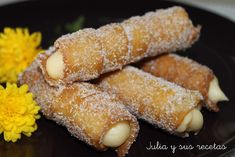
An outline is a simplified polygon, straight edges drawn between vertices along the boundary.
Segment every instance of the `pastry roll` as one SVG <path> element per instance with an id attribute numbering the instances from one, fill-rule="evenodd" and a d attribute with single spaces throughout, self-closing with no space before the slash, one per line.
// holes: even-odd
<path id="1" fill-rule="evenodd" d="M 172 52 L 185 49 L 191 46 L 199 37 L 200 31 L 200 27 L 194 27 L 185 10 L 179 6 L 166 9 L 160 9 L 153 12 L 149 12 L 142 16 L 137 16 L 126 20 L 121 23 L 115 23 L 106 25 L 97 29 L 88 28 L 86 29 L 80 30 L 74 33 L 65 35 L 56 40 L 54 44 L 54 53 L 49 56 L 45 56 L 41 55 L 41 59 L 40 66 L 47 82 L 51 85 L 55 86 L 59 84 L 67 84 L 76 81 L 85 81 L 98 78 L 101 74 L 119 69 L 128 64 L 139 60 L 146 57 L 155 56 L 161 54 L 161 53 Z"/>
<path id="2" fill-rule="evenodd" d="M 196 90 L 200 91 L 200 92 L 203 96 L 205 101 L 204 105 L 210 110 L 217 112 L 219 109 L 217 105 L 217 102 L 222 101 L 227 101 L 228 99 L 220 88 L 216 77 L 211 69 L 192 60 L 175 54 L 167 54 L 158 57 L 149 61 L 147 61 L 141 65 L 142 70 L 143 70 L 152 74 L 156 76 L 161 77 L 169 81 L 173 82 L 182 86 L 189 89 Z"/>
<path id="3" fill-rule="evenodd" d="M 87 83 L 75 83 L 70 86 L 61 86 L 57 88 L 51 87 L 45 82 L 39 67 L 35 62 L 20 76 L 19 80 L 20 84 L 28 84 L 30 90 L 36 97 L 36 101 L 40 104 L 42 113 L 49 119 L 51 119 L 67 128 L 70 133 L 77 138 L 94 147 L 98 150 L 103 151 L 110 147 L 115 149 L 119 157 L 124 157 L 131 145 L 135 140 L 137 136 L 139 128 L 138 122 L 134 116 L 128 112 L 124 106 L 115 100 L 115 98 L 107 93 L 100 90 L 99 88 Z"/>
<path id="4" fill-rule="evenodd" d="M 129 110 L 131 112 L 139 118 L 144 120 L 150 123 L 171 133 L 184 137 L 188 136 L 188 132 L 192 131 L 193 132 L 198 133 L 203 125 L 203 117 L 200 111 L 200 107 L 202 98 L 201 94 L 197 91 L 185 89 L 175 84 L 156 77 L 143 71 L 133 67 L 128 66 L 123 69 L 119 71 L 109 74 L 101 78 L 97 83 L 103 90 L 108 91 L 116 95 L 126 106 Z"/>

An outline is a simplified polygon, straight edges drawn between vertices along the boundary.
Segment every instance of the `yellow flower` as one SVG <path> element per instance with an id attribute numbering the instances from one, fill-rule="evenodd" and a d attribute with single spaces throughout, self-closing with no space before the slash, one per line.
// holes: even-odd
<path id="1" fill-rule="evenodd" d="M 4 28 L 4 32 L 0 34 L 0 83 L 4 82 L 8 82 L 15 83 L 17 80 L 18 74 L 22 72 L 34 59 L 41 49 L 40 50 L 41 38 L 41 34 L 40 32 L 36 32 L 31 34 L 29 33 L 28 29 L 18 28 L 14 29 L 10 28 Z"/>
<path id="2" fill-rule="evenodd" d="M 1 85 L 0 88 L 0 134 L 3 133 L 4 135 L 4 139 L 9 142 L 10 141 L 15 142 L 19 139 L 21 138 L 21 133 L 27 136 L 31 136 L 32 132 L 33 132 L 37 129 L 37 125 L 35 121 L 40 118 L 39 112 L 40 108 L 33 99 L 33 95 L 34 94 L 26 92 L 28 91 L 28 86 L 26 85 L 22 85 L 22 86 L 18 88 L 16 84 L 13 84 L 7 83 L 6 88 L 5 90 Z"/>

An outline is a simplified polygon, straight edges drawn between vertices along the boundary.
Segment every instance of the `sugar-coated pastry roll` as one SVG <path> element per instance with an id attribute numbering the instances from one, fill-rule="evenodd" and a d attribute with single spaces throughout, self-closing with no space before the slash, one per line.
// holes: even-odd
<path id="1" fill-rule="evenodd" d="M 228 99 L 220 88 L 219 85 L 217 78 L 211 69 L 192 60 L 186 57 L 182 57 L 178 55 L 174 54 L 166 54 L 145 62 L 141 65 L 142 70 L 143 70 L 152 74 L 156 76 L 161 77 L 169 81 L 173 82 L 182 86 L 189 89 L 196 90 L 200 91 L 204 98 L 205 102 L 204 104 L 208 109 L 216 112 L 219 111 L 217 104 L 220 101 L 227 101 Z"/>
<path id="2" fill-rule="evenodd" d="M 136 16 L 126 20 L 121 23 L 115 23 L 106 25 L 97 29 L 88 28 L 86 29 L 80 30 L 74 33 L 65 35 L 56 40 L 54 44 L 54 53 L 49 56 L 41 55 L 41 59 L 40 66 L 47 82 L 51 85 L 55 86 L 59 84 L 67 84 L 76 81 L 85 81 L 97 78 L 104 73 L 120 69 L 125 65 L 135 62 L 143 58 L 157 55 L 168 52 L 174 52 L 178 50 L 183 50 L 191 46 L 199 38 L 200 32 L 200 26 L 195 28 L 186 11 L 181 7 L 173 7 L 166 9 L 160 9 L 153 12 L 149 12 L 142 16 Z"/>
<path id="3" fill-rule="evenodd" d="M 202 95 L 197 91 L 185 89 L 175 84 L 154 76 L 150 74 L 131 66 L 128 66 L 123 69 L 119 71 L 108 74 L 100 79 L 97 83 L 103 90 L 108 91 L 116 95 L 126 106 L 129 110 L 139 118 L 145 120 L 150 123 L 171 133 L 184 137 L 188 136 L 188 132 L 193 132 L 198 133 L 203 125 L 203 117 L 200 111 L 200 107 L 202 98 Z"/>
<path id="4" fill-rule="evenodd" d="M 103 151 L 110 147 L 115 149 L 119 157 L 124 157 L 131 145 L 135 140 L 138 134 L 139 126 L 135 117 L 127 111 L 125 107 L 120 103 L 116 101 L 116 98 L 101 90 L 93 85 L 86 83 L 75 83 L 70 86 L 62 86 L 55 88 L 48 85 L 45 81 L 38 65 L 34 62 L 20 77 L 19 80 L 20 84 L 28 84 L 30 91 L 36 96 L 36 100 L 39 104 L 41 106 L 42 112 L 48 119 L 51 119 L 60 124 L 66 127 L 71 134 L 79 139 L 101 151 Z"/>

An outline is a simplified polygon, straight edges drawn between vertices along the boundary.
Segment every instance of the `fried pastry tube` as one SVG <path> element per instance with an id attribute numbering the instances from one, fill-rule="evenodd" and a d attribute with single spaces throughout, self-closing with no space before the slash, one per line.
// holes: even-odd
<path id="1" fill-rule="evenodd" d="M 169 81 L 173 82 L 182 86 L 188 89 L 197 90 L 203 95 L 205 103 L 204 104 L 209 110 L 217 112 L 219 109 L 217 103 L 220 101 L 227 101 L 228 99 L 220 88 L 219 85 L 217 77 L 214 74 L 212 70 L 207 67 L 196 62 L 186 57 L 182 57 L 178 55 L 174 54 L 167 54 L 158 57 L 149 61 L 147 61 L 141 65 L 141 69 L 152 74 L 153 75 L 159 77 L 161 77 Z"/>
<path id="2" fill-rule="evenodd" d="M 106 25 L 97 29 L 88 28 L 86 29 L 80 30 L 74 33 L 65 35 L 56 40 L 54 44 L 54 53 L 49 56 L 41 56 L 40 66 L 47 82 L 51 85 L 55 86 L 59 84 L 67 84 L 76 81 L 85 81 L 98 78 L 101 74 L 119 69 L 128 64 L 139 60 L 146 57 L 155 56 L 161 54 L 161 53 L 172 52 L 185 49 L 191 46 L 199 37 L 200 31 L 200 27 L 194 27 L 191 20 L 190 20 L 186 11 L 181 7 L 172 7 L 167 9 L 160 9 L 153 12 L 149 12 L 142 16 L 136 16 L 128 19 L 120 23 L 115 23 Z"/>
<path id="3" fill-rule="evenodd" d="M 97 83 L 101 88 L 114 94 L 123 102 L 130 111 L 139 118 L 144 120 L 152 124 L 169 132 L 183 137 L 187 137 L 190 131 L 197 133 L 199 132 L 203 125 L 203 117 L 200 111 L 200 107 L 202 98 L 201 94 L 197 91 L 188 90 L 181 87 L 175 84 L 154 76 L 136 68 L 128 66 L 123 69 L 119 71 L 109 74 L 101 78 Z"/>
<path id="4" fill-rule="evenodd" d="M 87 83 L 75 83 L 70 86 L 62 86 L 55 88 L 48 85 L 45 81 L 38 65 L 34 63 L 21 75 L 19 80 L 20 84 L 28 84 L 30 92 L 31 92 L 36 96 L 36 100 L 41 107 L 41 111 L 48 119 L 52 119 L 57 123 L 65 126 L 72 135 L 97 149 L 98 150 L 103 151 L 110 147 L 115 149 L 117 152 L 119 157 L 124 157 L 131 145 L 135 140 L 137 136 L 139 128 L 138 122 L 134 116 L 128 112 L 124 106 L 115 100 L 116 99 L 107 93 L 100 90 L 99 88 Z"/>

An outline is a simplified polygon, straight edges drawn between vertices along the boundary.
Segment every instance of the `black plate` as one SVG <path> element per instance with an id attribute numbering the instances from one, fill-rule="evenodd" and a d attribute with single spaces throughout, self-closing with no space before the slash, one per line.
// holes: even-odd
<path id="1" fill-rule="evenodd" d="M 151 126 L 144 122 L 140 121 L 140 125 L 141 129 L 137 140 L 132 146 L 127 156 L 137 157 L 170 156 L 192 157 L 197 156 L 217 156 L 225 153 L 235 147 L 235 82 L 235 55 L 234 51 L 235 41 L 235 24 L 221 17 L 205 11 L 195 8 L 182 5 L 186 8 L 195 24 L 201 24 L 203 27 L 200 40 L 191 48 L 182 54 L 198 61 L 212 68 L 219 79 L 222 88 L 229 98 L 229 102 L 220 103 L 221 112 L 215 113 L 209 112 L 203 109 L 202 111 L 205 119 L 205 124 L 199 135 L 183 139 L 176 137 Z M 120 1 L 111 1 L 104 3 L 100 1 L 94 2 L 90 1 L 76 2 L 64 1 L 60 2 L 56 1 L 34 1 L 5 6 L 0 8 L 0 13 L 1 17 L 0 24 L 0 31 L 6 26 L 17 27 L 15 26 L 28 27 L 32 31 L 41 31 L 43 34 L 43 47 L 45 48 L 50 45 L 51 41 L 60 35 L 54 33 L 55 28 L 59 25 L 63 25 L 74 20 L 81 15 L 85 15 L 85 27 L 97 27 L 107 23 L 118 21 L 134 15 L 140 15 L 147 11 L 154 10 L 158 8 L 164 8 L 172 6 L 177 4 L 170 2 L 153 0 L 133 2 L 130 4 Z M 10 143 L 4 142 L 2 136 L 0 136 L 0 157 L 50 157 L 54 156 L 59 157 L 86 156 L 98 157 L 115 156 L 115 153 L 112 149 L 105 152 L 98 152 L 70 135 L 65 128 L 57 125 L 57 124 L 42 117 L 38 122 L 38 129 L 31 138 L 24 137 L 16 143 Z M 145 148 L 149 146 L 150 140 L 154 145 L 158 142 L 162 145 L 175 145 L 179 148 L 179 145 L 190 145 L 194 146 L 198 145 L 215 144 L 219 145 L 226 144 L 227 149 L 223 151 L 220 150 L 204 151 L 196 149 L 184 151 L 177 150 L 173 155 L 170 149 L 166 150 L 148 150 Z"/>

